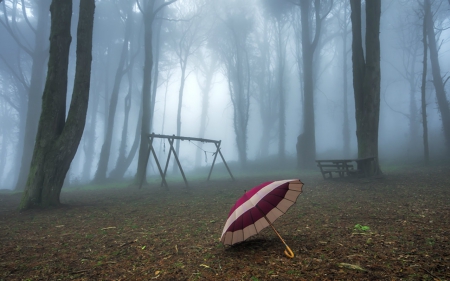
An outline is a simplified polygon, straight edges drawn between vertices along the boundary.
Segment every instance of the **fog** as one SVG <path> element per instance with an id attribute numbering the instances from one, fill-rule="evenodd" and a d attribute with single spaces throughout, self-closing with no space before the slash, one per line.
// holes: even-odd
<path id="1" fill-rule="evenodd" d="M 279 166 L 280 162 L 295 166 L 297 137 L 303 132 L 303 87 L 299 28 L 300 8 L 287 0 L 285 8 L 279 0 L 213 0 L 179 0 L 161 9 L 152 23 L 153 32 L 152 111 L 150 133 L 179 136 L 221 140 L 221 151 L 232 169 L 250 169 L 256 162 L 269 162 Z M 93 181 L 100 161 L 100 153 L 107 137 L 108 113 L 113 110 L 112 136 L 106 170 L 106 180 L 131 179 L 136 175 L 138 152 L 133 152 L 129 166 L 120 158 L 121 145 L 124 157 L 128 157 L 136 139 L 140 139 L 139 122 L 141 114 L 144 58 L 144 28 L 143 13 L 135 1 L 111 0 L 96 0 L 90 98 L 84 134 L 65 181 L 69 186 Z M 421 1 L 383 1 L 381 19 L 381 105 L 379 123 L 379 158 L 381 166 L 402 163 L 424 163 L 423 132 L 421 110 L 421 84 L 423 48 L 421 43 L 423 14 Z M 39 14 L 39 5 L 47 5 L 47 10 L 51 1 L 31 1 L 3 0 L 0 7 L 0 189 L 20 189 L 17 184 L 20 174 L 23 159 L 26 143 L 26 131 L 37 126 L 38 117 L 27 124 L 31 91 L 44 92 L 50 13 Z M 323 23 L 318 46 L 314 55 L 314 97 L 316 158 L 357 157 L 356 121 L 352 79 L 351 26 L 349 1 L 323 1 L 323 12 L 332 5 Z M 426 103 L 430 162 L 449 159 L 431 74 L 431 67 L 427 68 Z M 439 50 L 440 71 L 446 82 L 450 69 L 448 1 L 434 1 L 432 6 Z M 190 172 L 200 167 L 210 167 L 216 150 L 213 144 L 181 141 L 178 153 L 184 170 Z M 153 144 L 160 161 L 164 164 L 169 152 L 169 142 L 158 138 Z M 69 77 L 74 75 L 76 29 L 73 28 Z M 348 116 L 349 142 L 344 141 L 344 115 Z M 344 53 L 347 67 L 347 92 L 344 93 Z M 77 21 L 79 1 L 74 0 L 73 23 Z M 39 58 L 45 58 L 44 64 L 36 70 L 42 77 L 33 72 Z M 153 163 L 147 168 L 150 176 L 159 174 Z M 284 158 L 279 154 L 280 141 L 284 142 Z M 44 35 L 43 46 L 38 46 L 38 34 Z M 280 128 L 280 117 L 284 116 L 285 133 Z M 284 109 L 279 109 L 280 95 L 284 96 Z M 117 106 L 111 107 L 115 89 Z M 126 165 L 125 171 L 122 175 L 115 170 Z M 39 26 L 39 16 L 49 19 Z M 155 8 L 165 1 L 155 0 Z M 40 103 L 33 102 L 32 107 L 40 107 Z M 179 113 L 181 124 L 176 124 Z M 68 94 L 74 85 L 69 84 Z"/>

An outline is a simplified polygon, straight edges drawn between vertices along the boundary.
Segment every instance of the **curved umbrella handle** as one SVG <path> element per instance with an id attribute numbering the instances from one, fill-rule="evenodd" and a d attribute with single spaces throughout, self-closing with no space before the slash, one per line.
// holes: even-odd
<path id="1" fill-rule="evenodd" d="M 284 252 L 285 255 L 290 258 L 294 258 L 295 255 L 294 254 L 288 245 L 284 245 L 286 246 L 286 248 Z"/>

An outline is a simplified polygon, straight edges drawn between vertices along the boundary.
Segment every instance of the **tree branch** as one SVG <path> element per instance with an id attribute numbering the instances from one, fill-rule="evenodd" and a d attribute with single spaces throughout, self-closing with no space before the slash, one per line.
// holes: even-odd
<path id="1" fill-rule="evenodd" d="M 10 97 L 4 94 L 0 94 L 1 97 L 13 108 L 19 113 L 20 113 L 20 110 L 18 106 L 11 101 Z"/>
<path id="2" fill-rule="evenodd" d="M 27 89 L 29 88 L 29 86 L 22 76 L 20 75 L 19 75 L 5 59 L 0 53 L 0 58 L 5 64 L 10 71 L 13 76 L 19 81 L 20 81 L 23 86 Z"/>
<path id="3" fill-rule="evenodd" d="M 155 17 L 158 12 L 163 8 L 166 6 L 167 6 L 177 1 L 178 0 L 172 0 L 168 2 L 166 2 L 164 3 L 153 12 L 153 17 Z"/>
<path id="4" fill-rule="evenodd" d="M 22 4 L 22 12 L 24 16 L 26 22 L 30 29 L 36 34 L 37 31 L 36 30 L 31 24 L 29 21 L 26 10 L 24 0 L 21 0 Z"/>
<path id="5" fill-rule="evenodd" d="M 33 56 L 32 51 L 23 44 L 12 29 L 9 23 L 7 14 L 6 10 L 6 6 L 4 2 L 3 3 L 3 9 L 4 13 L 3 13 L 5 18 L 5 22 L 1 20 L 0 19 L 0 24 L 3 25 L 8 32 L 13 38 L 19 46 L 20 47 L 28 54 L 32 57 Z M 1 0 L 0 2 L 1 4 Z"/>
<path id="6" fill-rule="evenodd" d="M 136 0 L 136 1 L 138 8 L 143 15 L 144 13 L 144 12 L 139 2 L 139 0 Z"/>

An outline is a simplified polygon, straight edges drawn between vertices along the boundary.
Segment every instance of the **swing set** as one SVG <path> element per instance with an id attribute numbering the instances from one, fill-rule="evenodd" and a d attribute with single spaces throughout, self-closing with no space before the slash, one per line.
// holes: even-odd
<path id="1" fill-rule="evenodd" d="M 218 154 L 221 158 L 229 174 L 233 180 L 235 180 L 220 150 L 221 140 L 213 140 L 201 138 L 186 137 L 171 135 L 173 136 L 167 135 L 155 134 L 153 133 L 148 135 L 149 146 L 146 157 L 145 166 L 146 171 L 149 162 L 150 154 L 152 154 L 155 160 L 158 169 L 162 179 L 161 186 L 169 187 L 168 186 L 166 179 L 167 172 L 170 158 L 173 154 L 178 167 L 180 170 L 186 187 L 189 187 L 188 183 L 180 162 L 177 154 L 174 148 L 174 141 L 179 140 L 183 141 L 185 140 L 192 141 L 196 141 L 206 143 L 214 143 L 216 147 L 216 152 L 213 153 L 214 157 L 208 176 L 207 181 L 209 181 Z M 167 139 L 169 143 L 170 147 L 164 170 L 162 170 L 161 166 L 155 151 L 153 143 L 154 139 Z M 141 188 L 144 181 L 144 176 L 140 182 L 139 188 Z"/>

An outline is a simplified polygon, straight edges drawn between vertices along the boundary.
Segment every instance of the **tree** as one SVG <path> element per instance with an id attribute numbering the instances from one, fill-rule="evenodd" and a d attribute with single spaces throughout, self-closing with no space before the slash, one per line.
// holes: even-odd
<path id="1" fill-rule="evenodd" d="M 176 125 L 176 135 L 180 137 L 181 133 L 182 118 L 181 117 L 185 84 L 187 78 L 189 74 L 186 72 L 189 58 L 195 53 L 202 44 L 203 40 L 202 39 L 201 26 L 203 23 L 201 15 L 201 6 L 195 3 L 190 3 L 185 1 L 182 5 L 177 5 L 177 14 L 182 20 L 178 21 L 173 25 L 174 29 L 171 33 L 173 34 L 172 39 L 172 47 L 177 57 L 181 72 L 180 86 L 179 88 L 178 101 Z M 177 154 L 179 153 L 180 141 L 178 138 L 175 142 L 175 150 Z M 175 171 L 178 167 L 175 161 L 173 163 L 173 170 Z"/>
<path id="2" fill-rule="evenodd" d="M 81 176 L 82 182 L 91 182 L 91 172 L 94 161 L 95 152 L 96 132 L 97 119 L 99 114 L 97 113 L 99 106 L 100 94 L 98 94 L 100 91 L 100 79 L 96 80 L 95 70 L 93 69 L 91 74 L 93 83 L 93 85 L 91 85 L 92 93 L 96 93 L 90 95 L 91 100 L 89 102 L 89 106 L 87 114 L 87 118 L 88 118 L 83 135 L 82 142 L 82 146 L 84 154 L 84 162 Z"/>
<path id="3" fill-rule="evenodd" d="M 20 164 L 19 176 L 16 183 L 15 190 L 22 190 L 25 188 L 27 175 L 29 171 L 30 164 L 36 135 L 41 107 L 41 100 L 43 88 L 46 62 L 48 57 L 47 51 L 48 45 L 45 38 L 48 38 L 49 20 L 49 10 L 50 0 L 44 0 L 31 7 L 35 12 L 34 14 L 37 18 L 36 27 L 29 22 L 27 12 L 24 1 L 22 1 L 23 12 L 23 16 L 28 26 L 34 35 L 34 47 L 30 48 L 28 44 L 24 40 L 22 34 L 18 31 L 15 10 L 13 10 L 12 21 L 9 21 L 5 6 L 6 3 L 3 3 L 5 21 L 0 22 L 16 42 L 21 50 L 28 54 L 32 60 L 31 72 L 31 76 L 26 86 L 28 89 L 28 94 L 27 111 L 20 113 L 26 116 L 24 132 L 23 133 L 22 153 Z"/>
<path id="4" fill-rule="evenodd" d="M 348 74 L 349 70 L 348 65 L 348 55 L 349 51 L 347 45 L 349 30 L 350 22 L 350 18 L 348 14 L 348 2 L 345 0 L 340 2 L 340 11 L 343 11 L 342 19 L 339 11 L 337 19 L 338 19 L 340 30 L 340 35 L 342 42 L 342 62 L 343 100 L 344 107 L 343 114 L 343 153 L 344 157 L 349 157 L 350 153 L 350 130 L 348 106 Z"/>
<path id="5" fill-rule="evenodd" d="M 302 45 L 303 79 L 303 93 L 304 97 L 303 104 L 303 132 L 299 137 L 299 141 L 297 145 L 297 151 L 299 161 L 300 159 L 299 167 L 313 167 L 316 154 L 315 127 L 314 98 L 314 86 L 313 65 L 314 56 L 319 40 L 323 21 L 331 9 L 333 2 L 331 1 L 329 10 L 321 16 L 321 0 L 314 0 L 314 17 L 315 18 L 314 33 L 311 34 L 311 21 L 313 18 L 310 14 L 311 6 L 311 1 L 303 1 L 299 0 L 299 5 L 301 12 L 301 19 L 302 35 L 301 39 Z M 310 38 L 314 35 L 313 39 Z"/>
<path id="6" fill-rule="evenodd" d="M 70 33 L 72 13 L 72 0 L 63 1 L 53 0 L 50 7 L 51 17 L 50 50 L 47 78 L 43 95 L 42 108 L 32 160 L 25 190 L 20 206 L 21 210 L 37 207 L 59 206 L 60 202 L 60 194 L 65 177 L 71 162 L 77 150 L 84 128 L 89 97 L 91 64 L 92 58 L 92 40 L 95 5 L 95 0 L 80 0 L 79 19 L 77 33 L 77 58 L 73 92 L 69 111 L 66 119 L 67 78 L 71 37 Z"/>
<path id="7" fill-rule="evenodd" d="M 285 161 L 286 123 L 286 106 L 285 73 L 286 57 L 287 33 L 287 29 L 289 21 L 287 12 L 291 9 L 291 3 L 285 1 L 271 0 L 266 0 L 264 1 L 266 9 L 272 20 L 272 26 L 274 31 L 274 35 L 276 56 L 276 80 L 275 78 L 276 85 L 275 90 L 277 94 L 278 108 L 278 135 L 279 139 L 278 148 L 278 155 L 280 162 Z"/>
<path id="8" fill-rule="evenodd" d="M 409 109 L 407 113 L 403 113 L 395 110 L 393 111 L 400 113 L 408 119 L 409 123 L 409 136 L 408 151 L 417 151 L 420 144 L 419 132 L 420 128 L 420 122 L 419 111 L 416 100 L 416 94 L 418 90 L 418 85 L 420 81 L 420 76 L 418 73 L 418 69 L 420 57 L 419 54 L 421 46 L 421 30 L 417 27 L 421 25 L 418 21 L 419 17 L 411 17 L 411 11 L 415 11 L 413 7 L 409 10 L 406 5 L 416 4 L 409 1 L 404 4 L 402 8 L 407 11 L 405 16 L 399 15 L 398 44 L 400 48 L 401 64 L 402 68 L 399 68 L 388 60 L 386 61 L 407 81 L 409 88 Z M 415 12 L 414 14 L 418 15 L 419 13 Z M 397 53 L 396 56 L 400 56 Z"/>
<path id="9" fill-rule="evenodd" d="M 145 170 L 147 158 L 148 142 L 148 138 L 151 121 L 150 103 L 151 105 L 151 83 L 153 62 L 152 39 L 152 27 L 154 19 L 158 12 L 162 10 L 165 7 L 177 1 L 178 0 L 173 0 L 163 3 L 155 9 L 155 0 L 149 0 L 144 2 L 146 4 L 142 7 L 137 0 L 137 4 L 144 18 L 144 62 L 143 75 L 142 98 L 142 103 L 141 128 L 140 143 L 138 157 L 138 165 L 135 178 L 135 182 L 142 182 L 146 177 L 146 170 Z"/>
<path id="10" fill-rule="evenodd" d="M 366 166 L 357 168 L 364 170 L 369 175 L 373 175 L 382 174 L 379 168 L 378 155 L 378 136 L 379 122 L 380 100 L 380 81 L 381 77 L 380 64 L 380 41 L 379 37 L 380 29 L 381 5 L 381 0 L 366 1 L 366 22 L 365 49 L 366 53 L 364 57 L 362 38 L 361 11 L 361 0 L 350 0 L 351 8 L 352 36 L 353 34 L 352 49 L 353 79 L 353 83 L 355 103 L 356 131 L 358 146 L 358 158 L 371 157 L 375 157 L 375 161 Z"/>
<path id="11" fill-rule="evenodd" d="M 124 124 L 122 129 L 121 142 L 119 148 L 119 154 L 116 163 L 115 167 L 110 173 L 109 177 L 113 179 L 122 179 L 126 171 L 129 167 L 136 153 L 139 144 L 140 136 L 140 130 L 142 120 L 139 118 L 135 131 L 134 136 L 134 140 L 129 151 L 126 155 L 127 142 L 128 130 L 128 122 L 130 114 L 131 106 L 131 98 L 133 90 L 133 76 L 132 67 L 128 72 L 128 86 L 129 84 L 128 92 L 124 100 L 124 111 L 125 115 L 124 120 Z M 139 117 L 142 113 L 142 106 L 140 106 Z"/>
<path id="12" fill-rule="evenodd" d="M 228 4 L 219 16 L 221 23 L 217 27 L 216 33 L 221 35 L 215 37 L 210 41 L 210 45 L 218 54 L 224 69 L 225 75 L 228 81 L 228 87 L 231 100 L 233 107 L 233 126 L 236 138 L 239 162 L 244 166 L 247 164 L 247 140 L 250 100 L 251 79 L 250 60 L 249 52 L 250 46 L 249 40 L 253 26 L 253 20 L 249 11 L 242 7 L 234 6 L 238 3 L 234 1 L 226 3 Z"/>
<path id="13" fill-rule="evenodd" d="M 111 95 L 109 105 L 105 137 L 101 150 L 97 170 L 95 176 L 94 181 L 98 182 L 102 182 L 106 180 L 106 176 L 111 149 L 113 132 L 118 101 L 121 82 L 124 76 L 131 66 L 126 63 L 129 51 L 130 39 L 132 32 L 133 15 L 132 6 L 129 4 L 125 11 L 124 20 L 125 23 L 124 36 L 119 62 L 116 71 Z"/>
<path id="14" fill-rule="evenodd" d="M 446 142 L 447 148 L 447 153 L 450 153 L 450 113 L 449 102 L 446 95 L 444 86 L 444 82 L 442 78 L 440 69 L 438 49 L 436 41 L 436 36 L 434 28 L 434 22 L 432 17 L 430 0 L 425 0 L 424 6 L 426 17 L 425 16 L 426 21 L 425 23 L 428 40 L 428 47 L 430 52 L 431 70 L 433 78 L 433 84 L 435 88 L 437 102 L 441 117 L 443 127 L 443 131 Z"/>
<path id="15" fill-rule="evenodd" d="M 424 161 L 427 165 L 429 162 L 429 156 L 428 135 L 428 127 L 426 107 L 426 83 L 428 60 L 428 54 L 427 29 L 426 25 L 427 21 L 427 18 L 431 16 L 429 13 L 430 11 L 424 5 L 424 15 L 422 27 L 423 56 L 422 66 L 421 97 L 421 111 L 422 115 L 423 137 Z"/>
<path id="16" fill-rule="evenodd" d="M 201 103 L 200 124 L 198 136 L 200 138 L 204 138 L 206 130 L 207 124 L 208 113 L 210 96 L 210 92 L 212 88 L 213 84 L 213 79 L 215 75 L 218 68 L 218 60 L 216 55 L 206 51 L 208 50 L 203 50 L 198 54 L 197 65 L 197 81 L 201 91 Z M 195 165 L 196 167 L 200 166 L 201 154 L 203 146 L 203 143 L 199 143 L 198 145 L 200 149 L 196 149 Z M 204 79 L 200 79 L 201 76 Z"/>
<path id="17" fill-rule="evenodd" d="M 271 47 L 271 43 L 273 40 L 273 29 L 269 27 L 269 19 L 262 14 L 259 18 L 263 23 L 256 25 L 260 27 L 256 32 L 255 41 L 257 54 L 253 64 L 253 69 L 252 73 L 254 77 L 256 88 L 254 92 L 254 97 L 259 106 L 260 119 L 262 123 L 262 134 L 260 140 L 258 152 L 259 152 L 259 156 L 263 158 L 268 156 L 270 143 L 277 138 L 276 126 L 277 118 L 279 117 L 278 112 L 277 103 L 279 99 L 275 90 L 274 89 L 276 85 L 275 80 L 276 75 L 275 75 L 273 67 L 274 59 L 271 55 L 272 51 Z"/>

